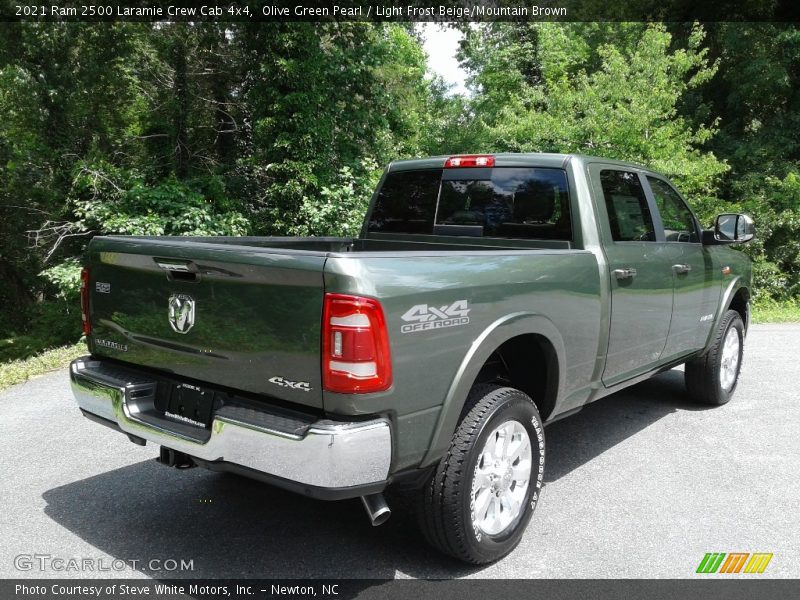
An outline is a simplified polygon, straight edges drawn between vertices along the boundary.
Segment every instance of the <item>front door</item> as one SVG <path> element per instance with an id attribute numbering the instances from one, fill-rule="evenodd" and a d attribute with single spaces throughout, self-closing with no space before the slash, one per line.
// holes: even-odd
<path id="1" fill-rule="evenodd" d="M 701 243 L 699 226 L 691 211 L 676 190 L 663 178 L 647 175 L 646 180 L 663 227 L 665 254 L 672 270 L 674 292 L 672 318 L 666 346 L 661 360 L 666 361 L 703 348 L 714 319 L 718 301 L 719 291 L 712 280 L 713 270 L 710 256 Z"/>
<path id="2" fill-rule="evenodd" d="M 661 357 L 669 331 L 673 298 L 673 283 L 668 253 L 663 243 L 663 234 L 657 230 L 640 172 L 623 167 L 600 165 L 592 165 L 590 172 L 596 198 L 604 198 L 598 205 L 599 218 L 607 222 L 604 244 L 611 290 L 611 316 L 607 356 L 602 381 L 609 386 L 649 370 Z"/>

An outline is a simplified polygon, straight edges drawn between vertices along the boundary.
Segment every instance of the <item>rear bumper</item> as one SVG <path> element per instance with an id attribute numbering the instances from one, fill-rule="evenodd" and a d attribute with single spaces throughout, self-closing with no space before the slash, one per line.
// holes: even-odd
<path id="1" fill-rule="evenodd" d="M 280 427 L 283 416 L 271 414 L 267 406 L 264 410 L 226 405 L 214 412 L 210 430 L 168 420 L 153 409 L 155 382 L 140 374 L 121 369 L 111 364 L 85 357 L 72 362 L 70 372 L 72 389 L 78 404 L 83 411 L 128 435 L 133 441 L 146 440 L 194 457 L 198 463 L 212 469 L 238 472 L 313 496 L 332 499 L 358 496 L 383 489 L 388 479 L 392 453 L 391 429 L 388 420 L 381 418 L 357 422 L 318 420 L 304 427 L 301 434 L 293 433 L 291 427 Z"/>

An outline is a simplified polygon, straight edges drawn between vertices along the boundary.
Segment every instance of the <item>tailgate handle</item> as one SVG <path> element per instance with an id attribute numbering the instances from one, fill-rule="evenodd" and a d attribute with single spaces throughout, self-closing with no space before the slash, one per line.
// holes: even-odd
<path id="1" fill-rule="evenodd" d="M 195 282 L 200 281 L 200 274 L 197 267 L 192 260 L 184 261 L 180 260 L 153 258 L 158 267 L 165 270 L 169 280 Z"/>

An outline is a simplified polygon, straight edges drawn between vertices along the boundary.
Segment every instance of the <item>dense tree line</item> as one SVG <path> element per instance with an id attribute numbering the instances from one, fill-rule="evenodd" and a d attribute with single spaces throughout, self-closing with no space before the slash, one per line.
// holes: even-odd
<path id="1" fill-rule="evenodd" d="M 800 295 L 800 140 L 795 133 L 800 119 L 800 30 L 793 25 L 738 23 L 648 25 L 641 23 L 501 23 L 465 26 L 461 58 L 470 75 L 471 97 L 449 96 L 442 82 L 428 75 L 420 40 L 412 25 L 325 22 L 260 24 L 38 23 L 0 24 L 0 299 L 0 357 L 21 355 L 74 337 L 77 259 L 92 234 L 354 235 L 381 167 L 394 158 L 454 152 L 535 151 L 581 152 L 643 162 L 674 177 L 708 226 L 712 213 L 726 209 L 753 212 L 759 225 L 759 241 L 747 250 L 756 260 L 760 298 L 784 299 Z"/>

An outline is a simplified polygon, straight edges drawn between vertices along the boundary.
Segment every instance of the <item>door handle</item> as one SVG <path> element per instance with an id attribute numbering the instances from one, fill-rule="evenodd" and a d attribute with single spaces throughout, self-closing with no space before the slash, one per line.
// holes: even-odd
<path id="1" fill-rule="evenodd" d="M 687 264 L 676 264 L 672 266 L 673 270 L 678 274 L 686 274 L 690 272 L 691 270 L 691 265 Z"/>
<path id="2" fill-rule="evenodd" d="M 614 269 L 613 273 L 616 279 L 620 280 L 623 279 L 627 279 L 635 277 L 637 274 L 637 270 L 634 268 L 622 268 L 620 269 Z"/>

